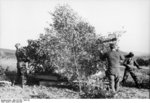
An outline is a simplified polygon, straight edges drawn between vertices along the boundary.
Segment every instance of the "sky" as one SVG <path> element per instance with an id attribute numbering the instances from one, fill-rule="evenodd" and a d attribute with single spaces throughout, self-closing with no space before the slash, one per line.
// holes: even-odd
<path id="1" fill-rule="evenodd" d="M 30 39 L 36 39 L 38 38 L 40 33 L 44 33 L 44 28 L 49 26 L 48 25 L 51 21 L 51 17 L 49 13 L 50 12 L 54 11 L 54 8 L 59 4 L 61 5 L 66 4 L 70 5 L 73 10 L 78 13 L 78 15 L 82 17 L 88 22 L 95 27 L 96 31 L 97 34 L 101 34 L 106 35 L 110 32 L 111 33 L 116 31 L 125 30 L 126 32 L 121 36 L 119 44 L 120 50 L 127 52 L 133 51 L 131 52 L 150 54 L 150 0 L 81 0 L 26 0 L 0 0 L 0 48 L 15 49 L 14 45 L 19 42 L 23 46 L 27 45 L 27 40 Z"/>

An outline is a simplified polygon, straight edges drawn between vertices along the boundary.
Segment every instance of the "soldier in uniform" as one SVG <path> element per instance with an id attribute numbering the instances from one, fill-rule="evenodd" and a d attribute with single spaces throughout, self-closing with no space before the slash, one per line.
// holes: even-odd
<path id="1" fill-rule="evenodd" d="M 15 53 L 17 60 L 17 75 L 16 82 L 17 84 L 21 84 L 21 87 L 25 86 L 23 85 L 26 84 L 26 77 L 27 73 L 26 64 L 28 60 L 27 61 L 26 57 L 27 59 L 26 52 L 25 48 L 21 47 L 19 43 L 18 43 L 15 45 L 16 49 L 16 53 Z"/>
<path id="2" fill-rule="evenodd" d="M 108 76 L 110 83 L 110 88 L 112 89 L 112 93 L 115 94 L 118 92 L 119 88 L 119 84 L 120 78 L 119 80 L 120 69 L 119 71 L 120 65 L 120 61 L 123 60 L 124 60 L 124 56 L 118 51 L 116 50 L 115 45 L 114 43 L 110 43 L 110 51 L 109 51 L 105 53 L 104 54 L 101 50 L 102 55 L 102 59 L 106 59 L 108 65 L 106 73 L 107 77 Z"/>
<path id="3" fill-rule="evenodd" d="M 126 54 L 126 58 L 124 62 L 123 63 L 124 67 L 125 65 L 125 70 L 122 82 L 122 84 L 126 84 L 125 83 L 129 75 L 130 74 L 133 79 L 134 80 L 137 87 L 140 88 L 139 82 L 137 77 L 135 73 L 134 72 L 135 65 L 138 69 L 141 69 L 135 60 L 133 59 L 134 55 L 131 51 L 127 56 Z"/>

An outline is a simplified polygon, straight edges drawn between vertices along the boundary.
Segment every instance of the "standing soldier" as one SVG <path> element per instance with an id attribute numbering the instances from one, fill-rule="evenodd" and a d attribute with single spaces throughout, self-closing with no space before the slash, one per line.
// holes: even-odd
<path id="1" fill-rule="evenodd" d="M 24 47 L 23 49 L 20 45 L 20 43 L 18 43 L 15 45 L 16 49 L 16 53 L 15 53 L 17 60 L 17 75 L 16 82 L 20 84 L 21 84 L 22 89 L 23 87 L 26 82 L 26 77 L 27 73 L 26 66 L 27 59 L 26 58 L 26 51 Z"/>
<path id="2" fill-rule="evenodd" d="M 135 60 L 133 59 L 134 55 L 131 51 L 127 56 L 126 54 L 126 58 L 123 64 L 125 66 L 125 70 L 122 82 L 122 84 L 126 84 L 125 83 L 129 75 L 130 74 L 135 82 L 136 85 L 139 89 L 140 87 L 139 82 L 137 77 L 134 72 L 135 65 L 138 69 L 141 69 Z"/>
<path id="3" fill-rule="evenodd" d="M 103 53 L 101 50 L 102 55 L 102 59 L 106 59 L 106 60 L 108 64 L 107 71 L 106 70 L 106 75 L 108 76 L 110 83 L 110 87 L 112 90 L 112 92 L 114 95 L 118 92 L 119 88 L 119 79 L 120 69 L 119 71 L 120 65 L 120 61 L 124 59 L 124 57 L 120 52 L 115 49 L 115 45 L 116 44 L 112 43 L 108 46 L 110 47 L 110 51 L 106 52 L 107 53 Z"/>

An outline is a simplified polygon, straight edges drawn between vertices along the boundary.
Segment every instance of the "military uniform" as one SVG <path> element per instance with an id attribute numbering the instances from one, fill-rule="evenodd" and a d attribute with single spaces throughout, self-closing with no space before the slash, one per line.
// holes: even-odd
<path id="1" fill-rule="evenodd" d="M 139 82 L 137 77 L 135 73 L 134 72 L 135 65 L 138 69 L 140 69 L 139 66 L 136 61 L 132 58 L 134 56 L 130 53 L 131 54 L 127 55 L 125 60 L 123 64 L 125 66 L 125 70 L 122 82 L 124 85 L 129 75 L 129 73 L 135 82 L 137 87 L 139 87 Z"/>
<path id="2" fill-rule="evenodd" d="M 112 50 L 108 52 L 103 54 L 103 59 L 107 59 L 107 65 L 108 63 L 107 68 L 107 69 L 106 73 L 109 79 L 110 83 L 110 87 L 114 93 L 118 91 L 119 89 L 119 84 L 120 78 L 119 80 L 120 74 L 119 76 L 120 72 L 120 69 L 119 71 L 120 65 L 120 60 L 123 60 L 124 58 L 123 54 L 122 56 L 121 53 L 118 51 L 114 50 L 113 51 L 114 47 L 111 47 L 111 46 L 115 46 L 112 44 L 110 44 L 110 47 L 112 48 Z"/>
<path id="3" fill-rule="evenodd" d="M 26 85 L 26 77 L 27 73 L 26 64 L 27 61 L 26 56 L 26 52 L 25 48 L 20 48 L 16 50 L 17 65 L 17 77 L 16 82 L 19 84 L 21 84 L 22 88 L 25 83 Z"/>

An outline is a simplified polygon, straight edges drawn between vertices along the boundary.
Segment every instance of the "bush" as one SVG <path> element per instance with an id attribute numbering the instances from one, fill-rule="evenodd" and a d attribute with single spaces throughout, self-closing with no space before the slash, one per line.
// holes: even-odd
<path id="1" fill-rule="evenodd" d="M 137 60 L 136 60 L 139 65 L 142 66 L 146 66 L 150 65 L 150 59 L 137 58 Z"/>
<path id="2" fill-rule="evenodd" d="M 45 28 L 45 34 L 41 34 L 38 40 L 28 40 L 28 46 L 26 47 L 28 56 L 30 59 L 31 65 L 35 65 L 34 66 L 35 71 L 40 72 L 38 71 L 44 72 L 42 71 L 51 72 L 55 72 L 62 75 L 67 77 L 70 81 L 76 80 L 80 80 L 86 78 L 92 74 L 96 73 L 96 71 L 101 69 L 105 65 L 103 61 L 101 59 L 101 53 L 98 51 L 102 50 L 107 51 L 108 49 L 108 43 L 102 43 L 107 39 L 116 38 L 117 34 L 118 33 L 114 33 L 112 37 L 110 34 L 110 38 L 105 38 L 100 35 L 98 37 L 95 32 L 95 28 L 87 22 L 83 20 L 72 9 L 67 5 L 61 5 L 63 6 L 58 6 L 56 7 L 54 12 L 52 13 L 51 14 L 53 22 L 49 25 L 51 26 L 47 28 Z"/>
<path id="3" fill-rule="evenodd" d="M 109 85 L 109 83 L 107 79 L 105 78 L 101 78 L 100 80 L 96 78 L 94 79 L 95 78 L 91 78 L 85 83 L 87 84 L 82 85 L 82 91 L 81 98 L 112 98 L 113 96 L 113 95 L 110 90 Z"/>
<path id="4" fill-rule="evenodd" d="M 88 23 L 82 20 L 81 19 L 68 5 L 62 5 L 64 6 L 60 6 L 56 7 L 55 11 L 51 14 L 53 18 L 53 22 L 50 27 L 45 29 L 46 33 L 45 34 L 41 34 L 38 40 L 28 40 L 28 44 L 27 48 L 29 57 L 31 62 L 37 66 L 37 65 L 41 65 L 44 69 L 44 71 L 53 70 L 57 71 L 58 73 L 62 73 L 68 77 L 69 78 L 70 78 L 74 75 L 79 75 L 79 72 L 82 72 L 86 70 L 84 69 L 88 69 L 87 71 L 88 75 L 95 71 L 96 67 L 98 50 L 98 44 L 96 44 L 97 39 L 95 34 L 95 30 L 93 26 L 92 26 Z M 90 64 L 87 67 L 86 64 Z"/>

